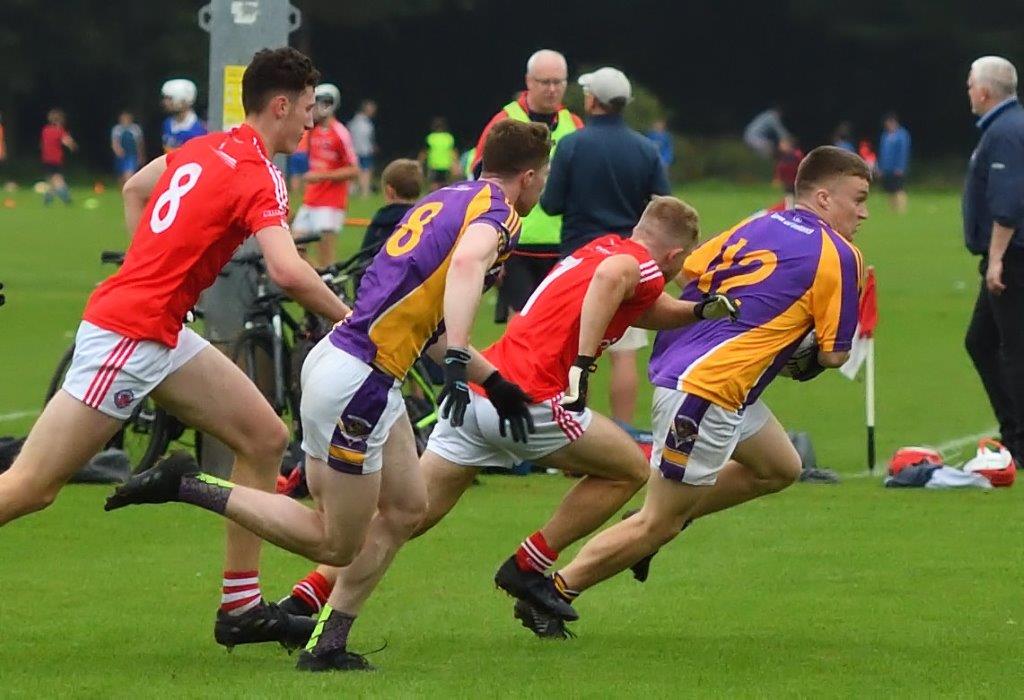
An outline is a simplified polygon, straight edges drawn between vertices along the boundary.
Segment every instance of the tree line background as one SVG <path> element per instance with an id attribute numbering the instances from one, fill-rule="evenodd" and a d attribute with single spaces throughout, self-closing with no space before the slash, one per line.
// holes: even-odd
<path id="1" fill-rule="evenodd" d="M 378 138 L 384 157 L 417 152 L 433 115 L 445 115 L 462 146 L 471 145 L 485 121 L 521 87 L 525 60 L 537 48 L 558 48 L 569 58 L 571 79 L 585 68 L 608 64 L 621 68 L 650 98 L 633 119 L 640 122 L 663 110 L 673 132 L 686 135 L 685 144 L 699 151 L 702 143 L 732 141 L 755 113 L 774 103 L 784 106 L 785 120 L 807 148 L 828 141 L 839 120 L 851 120 L 858 136 L 877 139 L 882 113 L 895 109 L 912 133 L 916 161 L 964 163 L 976 138 L 965 92 L 966 73 L 973 58 L 995 52 L 1021 65 L 1024 52 L 1024 4 L 1018 1 L 864 0 L 858 3 L 825 3 L 821 1 L 680 3 L 663 1 L 575 0 L 500 2 L 496 0 L 376 0 L 372 3 L 329 0 L 291 0 L 305 15 L 291 43 L 311 55 L 327 79 L 343 89 L 341 116 L 346 119 L 364 96 L 379 101 Z M 5 0 L 0 15 L 0 61 L 4 75 L 0 101 L 13 167 L 31 172 L 38 155 L 38 135 L 49 107 L 62 106 L 82 150 L 76 161 L 96 169 L 110 168 L 108 133 L 120 109 L 131 108 L 146 131 L 150 154 L 159 152 L 160 84 L 170 77 L 190 77 L 200 86 L 199 114 L 205 116 L 208 38 L 195 21 L 201 2 L 145 3 L 129 0 L 43 2 L 38 0 Z"/>

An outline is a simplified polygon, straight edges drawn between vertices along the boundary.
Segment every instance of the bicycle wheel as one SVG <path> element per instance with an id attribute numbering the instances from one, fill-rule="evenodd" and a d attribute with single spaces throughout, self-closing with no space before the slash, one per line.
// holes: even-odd
<path id="1" fill-rule="evenodd" d="M 66 373 L 70 366 L 73 358 L 75 345 L 71 344 L 65 351 L 58 362 L 57 366 L 48 386 L 44 401 L 44 407 L 62 386 Z"/>
<path id="2" fill-rule="evenodd" d="M 169 416 L 147 396 L 141 401 L 121 428 L 105 446 L 105 449 L 119 449 L 127 454 L 135 472 L 143 471 L 152 466 L 165 452 L 168 442 L 166 426 Z M 61 357 L 49 384 L 45 398 L 47 403 L 59 391 L 63 384 L 65 375 L 70 367 L 74 354 L 73 343 Z"/>
<path id="3" fill-rule="evenodd" d="M 271 338 L 268 332 L 262 329 L 251 329 L 243 332 L 236 340 L 230 355 L 232 360 L 253 382 L 260 390 L 268 402 L 279 415 L 283 412 L 283 408 L 276 399 L 276 382 L 274 378 L 273 359 L 273 347 Z"/>

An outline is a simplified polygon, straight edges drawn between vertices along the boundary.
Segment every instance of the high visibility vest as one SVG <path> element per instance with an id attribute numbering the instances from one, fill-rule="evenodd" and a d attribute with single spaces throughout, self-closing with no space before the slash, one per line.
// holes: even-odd
<path id="1" fill-rule="evenodd" d="M 520 245 L 559 245 L 561 238 L 562 217 L 546 214 L 538 203 L 527 217 L 522 219 L 522 226 L 519 241 Z M 552 142 L 551 157 L 553 158 L 557 143 L 565 136 L 578 130 L 571 112 L 564 108 L 558 112 L 557 125 L 551 134 Z M 517 100 L 513 101 L 502 109 L 510 119 L 523 122 L 530 122 L 530 117 Z"/>
<path id="2" fill-rule="evenodd" d="M 427 165 L 429 170 L 444 171 L 450 171 L 454 162 L 454 153 L 455 141 L 453 136 L 447 132 L 431 132 L 426 138 L 427 148 Z"/>

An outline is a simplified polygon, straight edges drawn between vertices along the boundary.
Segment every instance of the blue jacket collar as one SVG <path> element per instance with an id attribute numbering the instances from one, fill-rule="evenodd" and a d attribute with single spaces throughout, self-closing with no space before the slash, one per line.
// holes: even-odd
<path id="1" fill-rule="evenodd" d="M 998 104 L 988 112 L 977 120 L 976 125 L 979 129 L 984 130 L 1001 114 L 1014 105 L 1018 103 L 1018 98 L 1015 96 L 1011 96 Z"/>
<path id="2" fill-rule="evenodd" d="M 604 114 L 600 115 L 593 115 L 589 116 L 588 121 L 589 124 L 598 125 L 611 125 L 620 124 L 624 121 L 621 114 Z"/>

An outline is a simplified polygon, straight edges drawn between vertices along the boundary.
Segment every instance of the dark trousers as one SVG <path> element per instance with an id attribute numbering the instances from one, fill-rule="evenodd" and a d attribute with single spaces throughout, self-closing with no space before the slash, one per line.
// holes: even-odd
<path id="1" fill-rule="evenodd" d="M 1024 456 L 1024 251 L 1010 250 L 1003 260 L 1003 281 L 1007 288 L 999 295 L 990 294 L 986 286 L 984 276 L 987 266 L 987 258 L 982 258 L 980 268 L 982 276 L 980 290 L 965 338 L 966 348 L 981 379 L 998 422 L 1003 442 L 1019 463 Z"/>

